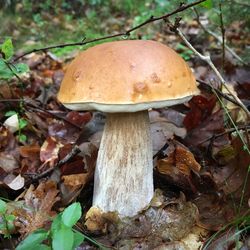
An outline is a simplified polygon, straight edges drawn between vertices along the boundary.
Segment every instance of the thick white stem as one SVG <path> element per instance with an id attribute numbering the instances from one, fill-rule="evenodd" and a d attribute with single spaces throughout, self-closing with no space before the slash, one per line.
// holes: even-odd
<path id="1" fill-rule="evenodd" d="M 144 112 L 108 114 L 99 150 L 95 174 L 94 187 L 93 206 L 98 207 L 105 212 L 112 211 L 117 211 L 120 216 L 132 216 L 136 214 L 148 205 L 153 196 L 153 172 L 152 149 L 152 143 L 150 133 L 148 111 L 142 111 Z"/>

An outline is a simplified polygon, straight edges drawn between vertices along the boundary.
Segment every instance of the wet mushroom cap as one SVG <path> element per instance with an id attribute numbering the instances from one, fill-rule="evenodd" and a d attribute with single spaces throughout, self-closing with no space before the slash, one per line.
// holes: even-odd
<path id="1" fill-rule="evenodd" d="M 74 110 L 96 110 L 113 113 L 122 112 L 135 112 L 149 109 L 150 108 L 159 108 L 178 104 L 187 101 L 194 95 L 198 93 L 195 79 L 189 67 L 183 59 L 174 51 L 170 48 L 160 43 L 152 41 L 135 40 L 109 42 L 92 47 L 81 53 L 74 59 L 68 68 L 64 78 L 57 98 L 68 108 Z"/>

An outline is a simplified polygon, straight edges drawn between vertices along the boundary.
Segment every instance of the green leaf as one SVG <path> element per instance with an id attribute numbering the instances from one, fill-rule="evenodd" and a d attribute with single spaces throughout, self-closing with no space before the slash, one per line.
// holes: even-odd
<path id="1" fill-rule="evenodd" d="M 9 237 L 11 234 L 12 233 L 14 232 L 15 228 L 14 221 L 16 217 L 14 215 L 10 214 L 7 215 L 3 218 L 6 220 L 5 227 L 6 234 L 5 232 L 5 237 Z"/>
<path id="2" fill-rule="evenodd" d="M 51 247 L 44 244 L 39 244 L 41 245 L 37 245 L 36 247 L 33 248 L 36 250 L 51 250 Z"/>
<path id="3" fill-rule="evenodd" d="M 84 235 L 77 231 L 75 233 L 74 231 L 73 237 L 74 235 L 73 248 L 73 249 L 77 248 L 85 239 Z"/>
<path id="4" fill-rule="evenodd" d="M 54 234 L 61 228 L 62 222 L 61 214 L 58 214 L 53 220 L 51 227 L 52 234 Z"/>
<path id="5" fill-rule="evenodd" d="M 5 221 L 1 222 L 0 223 L 0 229 L 1 231 L 5 231 L 6 229 L 6 225 Z M 1 219 L 2 221 L 2 218 Z"/>
<path id="6" fill-rule="evenodd" d="M 28 236 L 17 246 L 16 250 L 32 250 L 36 249 L 35 245 L 36 246 L 43 242 L 48 236 L 48 232 L 46 230 L 42 229 L 39 230 L 36 230 L 36 231 L 32 233 Z"/>
<path id="7" fill-rule="evenodd" d="M 206 8 L 211 9 L 213 5 L 213 4 L 212 0 L 206 0 L 206 1 L 201 3 L 200 5 Z"/>
<path id="8" fill-rule="evenodd" d="M 5 213 L 7 209 L 7 205 L 5 201 L 4 203 L 4 201 L 0 199 L 0 214 L 4 214 Z"/>
<path id="9" fill-rule="evenodd" d="M 9 38 L 5 40 L 1 47 L 1 50 L 4 55 L 4 58 L 7 60 L 11 58 L 14 52 L 13 47 L 12 40 Z"/>
<path id="10" fill-rule="evenodd" d="M 74 235 L 72 229 L 68 227 L 64 226 L 63 227 L 54 233 L 52 239 L 52 248 L 55 250 L 72 250 L 73 248 L 74 239 Z"/>
<path id="11" fill-rule="evenodd" d="M 28 123 L 27 120 L 26 120 L 22 118 L 20 119 L 19 120 L 19 129 L 22 129 L 27 126 Z"/>
<path id="12" fill-rule="evenodd" d="M 11 214 L 9 214 L 5 216 L 5 219 L 9 222 L 13 222 L 15 219 L 16 218 L 15 215 Z"/>
<path id="13" fill-rule="evenodd" d="M 29 71 L 29 69 L 28 65 L 24 64 L 25 63 L 20 63 L 15 65 L 11 64 L 9 64 L 9 68 L 6 64 L 7 63 L 5 59 L 0 58 L 0 79 L 2 79 L 6 80 L 10 79 L 15 76 L 15 74 L 19 75 Z M 11 68 L 12 70 L 9 69 Z"/>
<path id="14" fill-rule="evenodd" d="M 0 79 L 8 80 L 9 79 L 13 77 L 14 75 L 12 71 L 8 68 L 4 60 L 5 59 L 0 58 Z"/>
<path id="15" fill-rule="evenodd" d="M 81 207 L 81 206 L 79 202 L 76 202 L 72 204 L 65 209 L 62 214 L 62 221 L 66 226 L 71 227 L 76 224 L 76 223 L 81 217 L 81 212 L 82 214 Z"/>
<path id="16" fill-rule="evenodd" d="M 18 136 L 18 140 L 21 142 L 26 142 L 27 140 L 27 136 L 23 134 L 21 134 Z"/>
<path id="17" fill-rule="evenodd" d="M 20 64 L 15 65 L 16 71 L 17 74 L 21 74 L 25 73 L 29 71 L 29 69 L 28 65 L 23 63 L 18 63 Z"/>
<path id="18" fill-rule="evenodd" d="M 5 114 L 6 117 L 9 117 L 14 115 L 18 113 L 17 112 L 12 110 L 11 111 L 7 111 Z"/>

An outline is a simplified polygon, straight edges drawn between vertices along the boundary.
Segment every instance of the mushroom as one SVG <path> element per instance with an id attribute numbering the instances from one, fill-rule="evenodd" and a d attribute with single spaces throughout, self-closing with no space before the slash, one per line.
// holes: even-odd
<path id="1" fill-rule="evenodd" d="M 95 172 L 94 183 L 93 205 L 105 212 L 116 211 L 122 217 L 135 215 L 149 204 L 153 196 L 153 172 L 152 145 L 148 109 L 165 107 L 186 102 L 194 95 L 198 93 L 195 79 L 189 67 L 179 55 L 167 46 L 154 41 L 132 40 L 105 43 L 89 48 L 74 59 L 68 68 L 60 88 L 58 99 L 68 108 L 74 110 L 97 110 L 107 113 L 107 117 L 98 154 Z"/>

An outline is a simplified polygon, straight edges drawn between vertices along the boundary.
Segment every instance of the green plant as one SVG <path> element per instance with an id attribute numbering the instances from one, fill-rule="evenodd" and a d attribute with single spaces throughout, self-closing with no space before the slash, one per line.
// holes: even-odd
<path id="1" fill-rule="evenodd" d="M 20 117 L 20 113 L 19 115 L 16 111 L 9 111 L 5 113 L 6 118 L 7 117 L 16 116 L 17 118 L 18 123 L 17 127 L 18 135 L 18 139 L 20 142 L 24 142 L 28 139 L 27 138 L 25 134 L 23 134 L 23 130 L 27 125 L 28 123 L 26 119 Z"/>
<path id="2" fill-rule="evenodd" d="M 193 51 L 188 48 L 180 43 L 178 43 L 176 47 L 176 48 L 180 53 L 180 54 L 185 61 L 186 59 L 186 61 L 191 59 L 192 54 L 193 56 Z"/>
<path id="3" fill-rule="evenodd" d="M 17 76 L 20 74 L 27 72 L 29 69 L 27 64 L 21 63 L 16 64 L 12 63 L 11 62 L 14 52 L 12 41 L 10 38 L 8 38 L 1 44 L 0 45 L 0 53 L 2 56 L 2 58 L 0 58 L 0 79 L 8 80 L 15 76 Z"/>
<path id="4" fill-rule="evenodd" d="M 85 239 L 84 235 L 76 231 L 72 228 L 81 217 L 81 208 L 80 203 L 74 203 L 68 207 L 61 213 L 56 216 L 53 220 L 50 230 L 41 229 L 37 230 L 29 235 L 17 246 L 16 250 L 50 249 L 54 249 L 69 250 L 73 249 L 80 245 Z M 49 242 L 49 246 L 43 243 L 44 241 Z"/>
<path id="5" fill-rule="evenodd" d="M 0 234 L 1 232 L 4 236 L 9 238 L 10 237 L 12 232 L 14 229 L 14 224 L 15 216 L 11 214 L 6 214 L 7 208 L 7 203 L 4 201 L 0 199 Z"/>
<path id="6" fill-rule="evenodd" d="M 75 202 L 69 206 L 62 212 L 57 215 L 54 219 L 49 230 L 39 229 L 29 235 L 17 246 L 16 250 L 31 250 L 35 249 L 44 250 L 52 250 L 50 249 L 56 250 L 60 249 L 61 250 L 72 250 L 79 246 L 82 242 L 86 239 L 90 241 L 94 244 L 98 246 L 99 248 L 104 249 L 100 244 L 83 234 L 73 229 L 73 227 L 81 217 L 82 213 L 81 207 L 79 202 Z"/>

